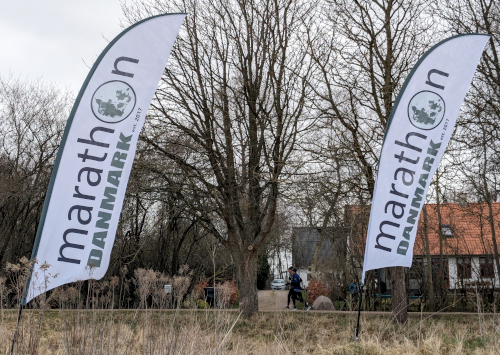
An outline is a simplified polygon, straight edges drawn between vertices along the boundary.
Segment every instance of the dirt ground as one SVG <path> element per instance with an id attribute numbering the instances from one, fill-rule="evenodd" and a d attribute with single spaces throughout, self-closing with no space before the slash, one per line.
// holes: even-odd
<path id="1" fill-rule="evenodd" d="M 288 290 L 283 291 L 271 290 L 263 290 L 258 292 L 259 311 L 273 311 L 282 310 L 286 307 Z"/>

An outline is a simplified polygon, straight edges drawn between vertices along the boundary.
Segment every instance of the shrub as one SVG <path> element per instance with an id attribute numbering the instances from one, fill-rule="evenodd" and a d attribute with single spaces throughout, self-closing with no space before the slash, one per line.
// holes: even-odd
<path id="1" fill-rule="evenodd" d="M 206 309 L 210 308 L 209 304 L 203 300 L 199 299 L 197 301 L 197 305 L 198 309 Z"/>
<path id="2" fill-rule="evenodd" d="M 208 287 L 208 282 L 204 281 L 202 282 L 200 282 L 194 286 L 193 292 L 197 297 L 197 299 L 204 300 L 205 297 L 204 292 L 204 288 L 207 287 Z"/>
<path id="3" fill-rule="evenodd" d="M 218 285 L 221 305 L 224 307 L 231 306 L 238 300 L 238 288 L 235 280 L 230 280 Z"/>
<path id="4" fill-rule="evenodd" d="M 328 292 L 325 286 L 320 281 L 316 280 L 312 280 L 309 282 L 308 289 L 308 300 L 311 304 L 312 303 L 316 300 L 317 297 L 321 296 L 325 296 L 329 293 Z"/>

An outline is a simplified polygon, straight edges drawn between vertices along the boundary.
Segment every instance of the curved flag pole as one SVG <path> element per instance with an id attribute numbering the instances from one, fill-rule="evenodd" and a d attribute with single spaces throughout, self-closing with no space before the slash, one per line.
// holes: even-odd
<path id="1" fill-rule="evenodd" d="M 107 270 L 128 180 L 135 154 L 138 137 L 144 123 L 146 114 L 158 85 L 179 30 L 187 14 L 183 12 L 153 16 L 138 22 L 124 30 L 109 43 L 93 65 L 76 99 L 68 119 L 53 168 L 42 211 L 31 257 L 32 266 L 23 291 L 10 353 L 13 353 L 23 309 L 31 299 L 55 287 L 75 281 L 102 278 Z M 51 267 L 51 273 L 59 275 L 57 279 L 46 279 L 41 265 L 37 265 L 36 260 Z M 93 268 L 91 275 L 88 271 L 88 267 Z M 42 290 L 40 284 L 47 285 Z"/>

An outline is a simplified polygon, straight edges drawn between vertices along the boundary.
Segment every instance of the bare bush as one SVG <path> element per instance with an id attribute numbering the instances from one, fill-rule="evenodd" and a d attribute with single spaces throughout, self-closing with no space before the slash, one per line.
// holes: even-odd
<path id="1" fill-rule="evenodd" d="M 218 291 L 217 293 L 218 297 L 217 302 L 219 307 L 223 308 L 232 306 L 236 302 L 238 298 L 238 290 L 237 285 L 235 279 L 230 281 L 226 281 L 222 283 L 217 286 Z"/>

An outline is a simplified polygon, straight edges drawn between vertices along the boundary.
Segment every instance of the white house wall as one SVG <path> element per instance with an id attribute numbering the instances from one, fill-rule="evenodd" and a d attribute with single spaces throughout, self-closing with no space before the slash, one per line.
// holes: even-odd
<path id="1" fill-rule="evenodd" d="M 476 257 L 471 257 L 471 278 L 462 280 L 464 283 L 477 282 L 475 281 L 486 282 L 490 282 L 491 285 L 495 287 L 500 287 L 500 282 L 498 270 L 494 262 L 495 279 L 491 278 L 480 278 L 480 271 L 479 256 Z M 451 256 L 446 256 L 448 263 L 449 289 L 456 289 L 462 288 L 462 281 L 458 277 L 457 257 Z M 420 280 L 414 279 L 409 279 L 409 289 L 419 289 Z M 424 268 L 427 264 L 425 257 L 423 261 Z"/>
<path id="2" fill-rule="evenodd" d="M 497 287 L 500 285 L 498 274 L 498 270 L 495 263 L 494 266 L 495 278 L 481 278 L 480 273 L 480 269 L 479 256 L 475 257 L 471 257 L 471 278 L 463 279 L 464 283 L 474 282 L 478 281 L 483 282 L 490 282 L 491 285 Z M 448 257 L 449 273 L 449 285 L 450 289 L 462 288 L 462 280 L 458 279 L 458 274 L 457 257 Z"/>
<path id="3" fill-rule="evenodd" d="M 302 281 L 303 286 L 307 288 L 309 283 L 309 281 L 307 279 L 307 275 L 309 272 L 307 268 L 301 268 L 300 270 L 299 268 L 297 272 L 301 278 L 303 282 Z"/>
<path id="4" fill-rule="evenodd" d="M 449 288 L 451 289 L 455 289 L 457 284 L 458 276 L 457 266 L 457 262 L 455 257 L 448 257 L 448 266 L 449 284 Z"/>

